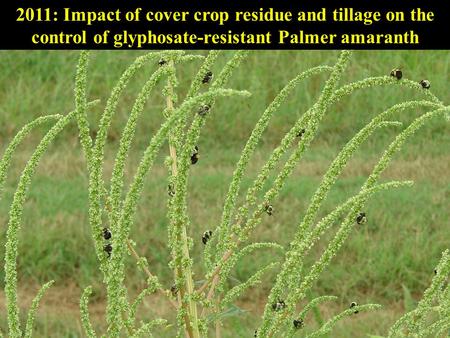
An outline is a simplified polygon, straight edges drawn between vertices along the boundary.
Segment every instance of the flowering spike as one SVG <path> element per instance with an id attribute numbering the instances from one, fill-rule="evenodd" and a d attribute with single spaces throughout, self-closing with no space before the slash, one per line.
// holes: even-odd
<path id="1" fill-rule="evenodd" d="M 81 319 L 84 330 L 87 337 L 91 338 L 95 338 L 96 336 L 95 332 L 92 326 L 90 319 L 88 306 L 89 300 L 89 298 L 92 293 L 92 288 L 93 287 L 89 286 L 84 289 L 80 301 L 80 307 Z"/>
<path id="2" fill-rule="evenodd" d="M 35 319 L 35 315 L 39 306 L 39 304 L 46 291 L 50 288 L 54 282 L 53 280 L 43 285 L 34 299 L 33 298 L 32 304 L 28 313 L 25 331 L 24 337 L 26 338 L 30 338 L 32 337 L 32 333 L 34 321 Z"/>

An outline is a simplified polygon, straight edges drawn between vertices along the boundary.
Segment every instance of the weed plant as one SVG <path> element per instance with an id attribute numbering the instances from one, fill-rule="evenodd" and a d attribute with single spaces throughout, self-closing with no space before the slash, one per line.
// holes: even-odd
<path id="1" fill-rule="evenodd" d="M 199 233 L 190 220 L 188 209 L 189 174 L 192 166 L 201 165 L 201 149 L 197 146 L 205 123 L 216 114 L 227 114 L 215 110 L 216 98 L 226 97 L 230 100 L 243 100 L 251 94 L 244 90 L 228 89 L 225 84 L 250 52 L 238 50 L 216 75 L 211 70 L 221 55 L 221 51 L 212 51 L 205 56 L 187 54 L 181 51 L 157 51 L 138 57 L 124 72 L 111 92 L 98 126 L 94 128 L 89 124 L 88 113 L 99 101 L 89 101 L 87 93 L 89 52 L 83 51 L 80 55 L 75 77 L 74 110 L 68 114 L 43 116 L 25 125 L 9 144 L 0 163 L 0 193 L 2 193 L 11 159 L 18 145 L 39 125 L 53 123 L 32 154 L 20 176 L 9 213 L 5 249 L 5 291 L 7 306 L 8 337 L 32 337 L 35 314 L 40 301 L 54 281 L 44 284 L 32 303 L 25 323 L 21 323 L 17 295 L 18 234 L 21 230 L 24 205 L 37 166 L 46 151 L 61 131 L 74 123 L 77 127 L 89 179 L 89 220 L 93 243 L 107 296 L 106 332 L 96 332 L 89 316 L 89 299 L 93 289 L 88 285 L 82 293 L 80 304 L 81 321 L 87 337 L 144 337 L 171 332 L 178 337 L 199 338 L 213 334 L 221 338 L 223 321 L 241 312 L 233 303 L 249 289 L 259 284 L 270 269 L 276 271 L 276 277 L 267 299 L 261 320 L 255 324 L 255 337 L 317 337 L 329 335 L 338 321 L 361 312 L 378 310 L 380 305 L 351 303 L 348 307 L 319 325 L 310 325 L 309 314 L 318 311 L 317 305 L 336 300 L 332 294 L 309 299 L 311 288 L 339 251 L 353 229 L 371 217 L 364 212 L 366 202 L 375 193 L 412 186 L 412 181 L 380 182 L 380 177 L 391 161 L 418 129 L 434 118 L 449 118 L 450 109 L 430 91 L 430 79 L 405 79 L 400 69 L 395 69 L 389 74 L 342 85 L 340 81 L 351 59 L 352 51 L 342 51 L 334 64 L 314 67 L 297 75 L 278 93 L 259 118 L 237 162 L 224 204 L 221 218 L 216 225 L 202 234 L 200 243 L 190 236 Z M 305 211 L 292 210 L 292 224 L 286 226 L 295 227 L 295 235 L 288 247 L 272 242 L 253 242 L 251 235 L 264 218 L 276 217 L 279 194 L 317 135 L 322 118 L 341 100 L 354 92 L 380 86 L 391 86 L 393 91 L 409 88 L 418 91 L 423 99 L 398 103 L 377 115 L 348 141 L 326 171 Z M 167 152 L 167 217 L 169 226 L 167 244 L 172 257 L 168 265 L 173 272 L 173 285 L 164 285 L 152 271 L 152 264 L 138 254 L 139 250 L 130 236 L 146 179 L 160 153 Z M 450 328 L 450 252 L 446 250 L 435 270 L 435 275 L 416 308 L 402 316 L 386 333 L 387 337 L 437 337 L 447 333 Z M 326 76 L 327 80 L 317 100 L 291 127 L 281 140 L 246 191 L 241 187 L 250 162 L 273 116 L 297 86 L 314 76 Z M 364 142 L 381 128 L 397 128 L 398 134 L 382 155 L 358 193 L 339 205 L 327 215 L 319 219 L 319 210 L 349 161 Z M 125 168 L 140 117 L 158 83 L 164 83 L 163 96 L 165 101 L 164 120 L 155 134 L 150 137 L 130 186 L 125 186 Z M 104 168 L 107 137 L 121 94 L 136 74 L 145 67 L 154 67 L 154 71 L 139 92 L 123 129 L 110 181 L 106 182 Z M 260 250 L 272 250 L 282 254 L 273 256 L 273 262 L 259 268 L 248 280 L 233 286 L 229 283 L 233 269 L 242 258 L 256 254 Z M 151 294 L 159 294 L 176 313 L 175 323 L 159 317 L 138 322 L 137 314 L 144 299 Z M 145 277 L 147 286 L 132 300 L 126 282 L 127 269 L 133 268 L 125 264 L 127 255 L 134 257 L 137 267 Z M 186 95 L 181 99 L 178 93 L 178 71 L 186 62 L 202 62 Z M 321 256 L 311 265 L 305 258 L 324 233 L 335 231 L 334 235 L 323 249 Z M 423 106 L 428 111 L 406 126 L 395 120 L 396 114 Z M 195 261 L 191 258 L 193 245 L 204 245 L 203 261 Z M 203 277 L 194 273 L 202 263 L 206 273 Z M 274 172 L 276 177 L 272 183 L 269 178 Z"/>

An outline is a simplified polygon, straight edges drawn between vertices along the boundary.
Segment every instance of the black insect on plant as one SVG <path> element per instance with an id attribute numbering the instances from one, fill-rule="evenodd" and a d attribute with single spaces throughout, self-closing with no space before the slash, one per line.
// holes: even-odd
<path id="1" fill-rule="evenodd" d="M 197 163 L 199 159 L 199 150 L 198 146 L 195 146 L 194 149 L 194 151 L 192 155 L 191 156 L 191 164 L 193 164 L 193 165 Z"/>
<path id="2" fill-rule="evenodd" d="M 350 309 L 351 309 L 357 306 L 358 304 L 356 302 L 352 302 L 350 305 Z M 355 314 L 359 313 L 359 311 L 357 310 L 355 310 L 354 313 Z"/>
<path id="3" fill-rule="evenodd" d="M 103 248 L 104 250 L 108 255 L 108 257 L 110 257 L 112 252 L 112 248 L 113 249 L 111 244 L 110 243 L 106 244 Z"/>
<path id="4" fill-rule="evenodd" d="M 165 59 L 160 59 L 158 63 L 159 66 L 163 66 L 168 63 L 167 62 Z"/>
<path id="5" fill-rule="evenodd" d="M 208 230 L 204 232 L 202 236 L 202 241 L 204 245 L 205 243 L 205 246 L 212 235 L 212 231 L 210 230 Z"/>
<path id="6" fill-rule="evenodd" d="M 112 235 L 109 229 L 105 227 L 106 228 L 103 228 L 102 234 L 104 239 L 107 240 L 111 239 Z"/>
<path id="7" fill-rule="evenodd" d="M 283 310 L 286 306 L 286 305 L 284 301 L 279 299 L 276 303 L 272 304 L 272 308 L 274 311 L 278 311 Z"/>
<path id="8" fill-rule="evenodd" d="M 392 70 L 390 74 L 393 78 L 394 77 L 398 80 L 400 80 L 401 79 L 403 74 L 402 75 L 402 71 L 398 68 L 396 68 Z"/>
<path id="9" fill-rule="evenodd" d="M 299 319 L 295 319 L 293 320 L 293 324 L 295 329 L 299 329 L 303 327 L 303 321 L 300 317 Z"/>
<path id="10" fill-rule="evenodd" d="M 171 184 L 168 184 L 168 195 L 171 197 L 175 196 L 175 189 L 173 183 L 169 183 Z"/>
<path id="11" fill-rule="evenodd" d="M 268 203 L 265 207 L 265 211 L 270 217 L 273 214 L 274 210 L 273 206 L 269 204 Z"/>
<path id="12" fill-rule="evenodd" d="M 301 129 L 297 134 L 296 136 L 300 138 L 301 138 L 306 131 L 305 129 Z"/>
<path id="13" fill-rule="evenodd" d="M 173 284 L 170 289 L 171 294 L 174 296 L 176 296 L 176 295 L 178 292 L 178 286 L 177 288 L 176 284 Z"/>
<path id="14" fill-rule="evenodd" d="M 425 79 L 423 80 L 422 80 L 418 83 L 423 87 L 421 88 L 427 89 L 431 88 L 429 87 L 431 86 L 430 81 L 429 81 Z"/>
<path id="15" fill-rule="evenodd" d="M 211 106 L 206 104 L 202 106 L 201 106 L 199 110 L 198 111 L 198 115 L 202 116 L 202 117 L 206 116 L 206 115 L 209 111 L 211 107 Z"/>
<path id="16" fill-rule="evenodd" d="M 367 222 L 366 214 L 363 212 L 362 212 L 356 217 L 356 221 L 358 225 L 359 225 L 363 224 Z"/>
<path id="17" fill-rule="evenodd" d="M 254 332 L 254 337 L 257 337 L 257 333 L 258 331 L 256 328 Z"/>
<path id="18" fill-rule="evenodd" d="M 212 71 L 208 71 L 205 75 L 203 79 L 202 78 L 202 83 L 205 84 L 209 83 L 212 79 L 213 78 L 213 74 Z"/>

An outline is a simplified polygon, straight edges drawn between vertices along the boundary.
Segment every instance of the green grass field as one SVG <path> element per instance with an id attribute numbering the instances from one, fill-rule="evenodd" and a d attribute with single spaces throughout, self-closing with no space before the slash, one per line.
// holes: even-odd
<path id="1" fill-rule="evenodd" d="M 320 309 L 323 320 L 354 302 L 383 304 L 383 310 L 360 314 L 340 323 L 332 337 L 367 337 L 367 333 L 383 335 L 392 323 L 407 309 L 413 307 L 432 278 L 434 267 L 444 249 L 449 247 L 450 231 L 450 124 L 442 119 L 435 119 L 419 131 L 383 175 L 383 179 L 413 179 L 414 187 L 384 192 L 371 199 L 366 208 L 368 222 L 356 229 L 314 288 L 313 295 L 337 295 L 338 303 Z M 90 233 L 87 214 L 87 173 L 75 125 L 71 124 L 50 149 L 39 166 L 26 205 L 19 247 L 19 300 L 24 309 L 28 307 L 39 286 L 51 279 L 56 281 L 44 298 L 37 319 L 36 337 L 82 337 L 78 306 L 81 289 L 93 284 L 94 296 L 91 302 L 92 317 L 100 329 L 104 326 L 105 295 Z M 202 251 L 201 234 L 219 223 L 223 203 L 236 161 L 257 119 L 281 88 L 295 75 L 312 66 L 335 63 L 338 51 L 262 51 L 253 53 L 232 77 L 228 87 L 249 90 L 253 97 L 219 99 L 207 124 L 199 144 L 201 159 L 191 172 L 189 212 L 193 226 L 189 231 L 194 240 L 193 258 L 201 263 Z M 421 97 L 418 93 L 399 87 L 387 87 L 361 91 L 335 105 L 327 112 L 315 141 L 281 193 L 274 217 L 265 218 L 254 234 L 254 239 L 276 241 L 283 245 L 288 244 L 323 174 L 342 146 L 374 116 L 396 103 Z M 74 51 L 2 51 L 0 55 L 0 147 L 1 153 L 20 127 L 40 115 L 73 111 L 73 80 L 78 53 Z M 449 101 L 450 51 L 360 51 L 355 54 L 342 83 L 369 77 L 389 74 L 392 68 L 401 66 L 405 78 L 415 80 L 428 79 L 435 94 L 448 105 Z M 172 274 L 168 267 L 166 203 L 167 173 L 163 163 L 166 154 L 161 154 L 159 162 L 148 179 L 132 233 L 139 252 L 148 258 L 153 271 L 168 288 L 172 282 Z M 244 185 L 248 186 L 286 131 L 317 99 L 326 77 L 321 75 L 301 84 L 275 115 L 251 163 Z M 388 144 L 399 131 L 399 126 L 377 131 L 354 156 L 321 210 L 322 216 L 357 191 Z M 123 70 L 140 52 L 93 52 L 89 78 L 89 98 L 103 101 L 89 117 L 94 130 L 110 91 Z M 251 337 L 275 274 L 266 274 L 264 283 L 239 300 L 238 305 L 247 312 L 226 322 L 225 337 Z M 31 135 L 16 154 L 8 178 L 5 194 L 0 202 L 0 258 L 3 264 L 5 235 L 9 209 L 20 172 L 46 128 L 41 128 Z M 162 121 L 163 98 L 160 83 L 139 124 L 126 178 L 131 178 L 144 148 Z M 109 177 L 121 132 L 137 93 L 157 65 L 150 65 L 137 75 L 122 98 L 109 137 L 105 174 Z M 278 253 L 261 251 L 258 255 L 241 262 L 235 270 L 232 283 L 245 279 Z M 172 315 L 164 302 L 149 296 L 140 312 L 143 318 L 151 318 L 156 314 Z M 128 282 L 132 296 L 145 286 L 145 277 L 138 272 L 130 257 Z M 181 99 L 199 63 L 194 62 L 179 70 Z M 0 330 L 6 331 L 6 322 L 4 294 L 0 290 Z M 308 259 L 313 262 L 333 233 L 328 233 L 315 247 Z M 394 118 L 407 123 L 424 111 L 415 110 Z M 160 337 L 173 337 L 173 331 L 159 331 Z M 194 270 L 199 277 L 204 270 L 199 263 Z M 314 326 L 319 319 L 311 316 L 307 324 Z M 3 268 L 0 272 L 0 287 L 4 286 Z M 222 57 L 214 72 L 227 58 Z"/>

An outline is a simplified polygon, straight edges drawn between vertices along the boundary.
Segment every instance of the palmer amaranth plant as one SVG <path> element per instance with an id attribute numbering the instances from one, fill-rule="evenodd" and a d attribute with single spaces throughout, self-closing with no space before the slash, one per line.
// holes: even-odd
<path id="1" fill-rule="evenodd" d="M 75 110 L 69 114 L 43 116 L 27 124 L 15 137 L 7 148 L 0 164 L 0 190 L 4 186 L 7 170 L 16 148 L 35 127 L 49 122 L 54 124 L 37 146 L 20 177 L 10 210 L 5 249 L 5 291 L 7 306 L 8 337 L 31 337 L 34 318 L 39 302 L 54 281 L 46 282 L 32 303 L 25 326 L 20 321 L 17 288 L 18 240 L 22 222 L 24 205 L 33 175 L 40 160 L 57 135 L 71 123 L 76 123 L 89 177 L 89 221 L 95 250 L 107 295 L 106 321 L 107 333 L 96 332 L 89 315 L 89 297 L 92 291 L 91 287 L 85 288 L 80 301 L 81 321 L 87 337 L 150 336 L 154 330 L 156 336 L 162 335 L 161 327 L 173 331 L 173 335 L 195 338 L 208 336 L 210 330 L 218 337 L 235 301 L 250 288 L 258 284 L 269 269 L 277 270 L 276 278 L 267 298 L 261 320 L 255 324 L 255 337 L 317 337 L 329 334 L 338 321 L 355 313 L 377 309 L 380 305 L 351 303 L 348 308 L 318 326 L 309 324 L 305 317 L 321 303 L 333 301 L 336 297 L 324 295 L 306 302 L 309 291 L 344 243 L 355 225 L 365 221 L 364 205 L 373 194 L 390 189 L 412 185 L 412 181 L 396 181 L 379 183 L 380 176 L 394 156 L 417 130 L 434 117 L 449 117 L 450 109 L 431 93 L 429 80 L 413 81 L 403 78 L 401 69 L 394 69 L 390 75 L 375 77 L 340 86 L 339 83 L 353 53 L 343 50 L 334 65 L 313 67 L 297 75 L 279 92 L 258 120 L 238 160 L 226 198 L 220 223 L 203 234 L 204 254 L 203 262 L 207 273 L 204 277 L 194 276 L 194 262 L 191 257 L 193 241 L 189 234 L 193 233 L 188 211 L 188 179 L 191 166 L 197 163 L 199 156 L 198 141 L 207 119 L 214 118 L 214 105 L 217 97 L 230 96 L 248 97 L 250 92 L 225 88 L 230 75 L 245 59 L 249 52 L 237 51 L 218 74 L 212 75 L 211 68 L 220 56 L 220 51 L 212 51 L 205 57 L 177 51 L 152 52 L 137 58 L 125 71 L 111 93 L 98 126 L 95 141 L 86 114 L 97 102 L 88 100 L 86 93 L 89 52 L 83 51 L 80 56 L 75 79 Z M 337 102 L 356 91 L 377 86 L 406 87 L 420 92 L 424 99 L 398 103 L 376 116 L 344 146 L 326 172 L 296 228 L 295 236 L 287 248 L 272 242 L 251 243 L 251 235 L 265 217 L 270 217 L 276 210 L 279 193 L 315 137 L 324 114 Z M 174 275 L 174 285 L 163 285 L 152 272 L 152 266 L 138 254 L 130 235 L 147 175 L 166 141 L 170 147 L 166 162 L 168 173 L 168 245 L 172 258 L 168 264 Z M 353 154 L 378 128 L 397 127 L 402 124 L 392 119 L 395 113 L 423 106 L 430 111 L 418 117 L 398 134 L 382 155 L 358 193 L 340 205 L 322 219 L 318 219 L 319 209 Z M 251 158 L 272 116 L 300 82 L 319 74 L 328 74 L 328 78 L 317 101 L 295 123 L 282 139 L 242 198 L 238 198 L 242 182 Z M 450 330 L 450 255 L 448 250 L 443 253 L 431 283 L 415 309 L 401 317 L 385 335 L 389 337 L 436 337 Z M 163 94 L 165 98 L 164 121 L 147 146 L 128 190 L 124 186 L 125 167 L 140 116 L 156 84 L 165 80 Z M 106 184 L 103 171 L 107 135 L 121 95 L 135 74 L 151 62 L 156 68 L 139 93 L 123 130 L 110 182 Z M 266 248 L 282 251 L 282 259 L 261 267 L 246 281 L 233 287 L 228 282 L 236 263 L 245 256 Z M 176 323 L 160 318 L 147 318 L 147 322 L 137 323 L 137 310 L 146 295 L 159 294 L 177 312 Z M 137 261 L 137 266 L 147 276 L 147 287 L 134 299 L 130 299 L 125 280 L 125 258 L 130 253 Z M 203 60 L 183 102 L 177 94 L 177 67 L 187 61 Z M 324 233 L 336 224 L 340 224 L 319 258 L 310 266 L 305 258 Z M 274 182 L 266 189 L 270 173 L 278 168 Z"/>

